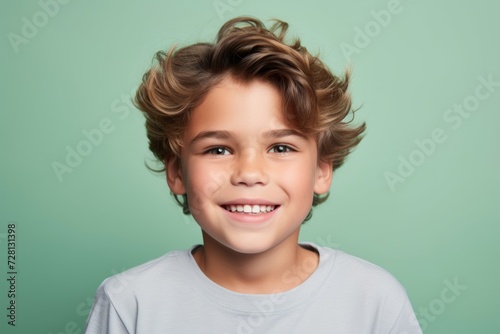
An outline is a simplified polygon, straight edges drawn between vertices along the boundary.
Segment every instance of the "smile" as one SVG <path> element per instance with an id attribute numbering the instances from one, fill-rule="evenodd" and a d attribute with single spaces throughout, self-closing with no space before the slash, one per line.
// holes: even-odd
<path id="1" fill-rule="evenodd" d="M 246 205 L 240 204 L 242 205 L 239 204 L 235 205 L 224 205 L 223 208 L 228 211 L 233 212 L 248 214 L 260 214 L 270 212 L 275 210 L 277 206 L 273 205 L 252 205 L 244 204 Z"/>

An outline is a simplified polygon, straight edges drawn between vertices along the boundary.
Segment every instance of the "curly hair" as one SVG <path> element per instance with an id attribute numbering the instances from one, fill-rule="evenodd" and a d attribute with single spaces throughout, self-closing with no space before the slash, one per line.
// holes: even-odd
<path id="1" fill-rule="evenodd" d="M 155 157 L 165 165 L 168 160 L 180 158 L 182 144 L 182 136 L 191 112 L 200 104 L 210 89 L 228 77 L 244 83 L 256 79 L 264 80 L 275 86 L 282 95 L 285 120 L 292 126 L 303 134 L 316 137 L 319 159 L 332 163 L 333 170 L 340 167 L 349 153 L 360 141 L 365 128 L 365 123 L 355 127 L 344 119 L 352 112 L 350 95 L 348 89 L 350 74 L 347 69 L 343 78 L 336 77 L 319 58 L 311 55 L 298 39 L 289 44 L 285 40 L 288 24 L 277 19 L 268 30 L 261 21 L 251 17 L 238 17 L 228 21 L 219 30 L 215 43 L 198 43 L 180 48 L 173 47 L 167 52 L 159 50 L 154 57 L 157 62 L 144 75 L 135 97 L 134 105 L 145 114 L 149 147 Z M 177 196 L 173 194 L 175 199 L 182 207 L 185 214 L 190 213 L 186 195 Z M 325 201 L 328 196 L 320 196 L 314 193 L 313 207 Z M 311 218 L 311 210 L 305 220 Z M 166 168 L 162 168 L 157 172 L 163 172 Z"/>

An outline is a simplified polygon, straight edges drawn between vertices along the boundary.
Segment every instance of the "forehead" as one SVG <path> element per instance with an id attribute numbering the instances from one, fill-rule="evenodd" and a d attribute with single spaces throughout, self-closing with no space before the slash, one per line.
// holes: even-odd
<path id="1" fill-rule="evenodd" d="M 283 99 L 279 90 L 269 82 L 255 79 L 248 82 L 240 82 L 230 78 L 225 78 L 222 82 L 210 89 L 203 101 L 192 112 L 187 123 L 185 131 L 185 135 L 190 136 L 194 136 L 201 131 L 214 130 L 227 130 L 243 132 L 252 130 L 265 129 L 291 128 L 284 116 L 283 103 Z"/>

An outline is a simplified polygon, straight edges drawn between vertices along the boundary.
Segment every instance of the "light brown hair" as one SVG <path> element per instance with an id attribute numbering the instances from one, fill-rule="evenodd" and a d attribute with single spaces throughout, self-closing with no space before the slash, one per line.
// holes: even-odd
<path id="1" fill-rule="evenodd" d="M 264 80 L 274 85 L 282 95 L 285 118 L 295 129 L 306 135 L 316 137 L 319 159 L 331 162 L 334 170 L 340 167 L 349 153 L 360 141 L 366 125 L 354 126 L 344 119 L 352 112 L 350 95 L 347 90 L 349 82 L 349 70 L 342 79 L 334 75 L 316 56 L 312 56 L 301 44 L 299 38 L 288 44 L 285 40 L 288 24 L 278 19 L 268 30 L 261 21 L 251 17 L 240 17 L 227 21 L 219 30 L 215 43 L 198 43 L 180 48 L 172 47 L 168 52 L 158 51 L 155 56 L 157 63 L 145 73 L 135 98 L 135 104 L 145 115 L 149 148 L 157 159 L 165 163 L 171 159 L 179 159 L 182 146 L 182 136 L 192 110 L 199 105 L 210 90 L 228 76 L 238 81 L 248 82 L 254 79 Z M 186 195 L 179 197 L 173 196 L 182 207 L 185 214 L 190 213 Z M 328 196 L 321 196 L 314 194 L 313 206 L 324 202 Z M 312 210 L 306 219 L 311 217 Z"/>

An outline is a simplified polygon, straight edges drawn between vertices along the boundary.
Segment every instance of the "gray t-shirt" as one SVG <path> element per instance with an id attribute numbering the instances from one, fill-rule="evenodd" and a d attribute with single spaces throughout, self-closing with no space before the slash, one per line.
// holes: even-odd
<path id="1" fill-rule="evenodd" d="M 189 250 L 173 251 L 159 258 L 106 279 L 98 289 L 93 307 L 87 321 L 85 334 L 110 333 L 148 334 L 165 333 L 190 333 L 242 334 L 257 333 L 270 334 L 281 333 L 320 334 L 324 333 L 357 334 L 371 333 L 412 334 L 422 333 L 404 288 L 393 276 L 379 267 L 368 262 L 340 251 L 307 243 L 319 252 L 320 262 L 313 274 L 295 288 L 284 292 L 272 294 L 246 294 L 234 292 L 219 286 L 203 274 Z M 298 280 L 305 269 L 298 267 L 283 275 L 283 280 Z"/>

